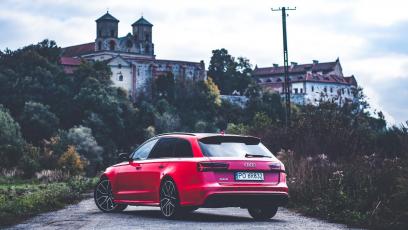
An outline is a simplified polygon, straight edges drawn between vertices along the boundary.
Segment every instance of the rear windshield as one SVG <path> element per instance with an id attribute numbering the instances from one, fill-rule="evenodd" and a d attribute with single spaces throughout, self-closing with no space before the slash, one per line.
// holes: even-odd
<path id="1" fill-rule="evenodd" d="M 272 153 L 261 143 L 259 139 L 251 137 L 236 137 L 238 138 L 230 137 L 225 137 L 219 136 L 216 138 L 211 137 L 212 139 L 208 138 L 204 138 L 199 140 L 199 144 L 204 155 L 210 157 L 270 157 L 274 157 Z"/>

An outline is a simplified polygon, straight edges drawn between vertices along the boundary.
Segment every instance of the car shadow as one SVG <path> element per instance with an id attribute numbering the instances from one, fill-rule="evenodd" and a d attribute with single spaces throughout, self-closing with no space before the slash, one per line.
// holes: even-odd
<path id="1" fill-rule="evenodd" d="M 257 221 L 250 217 L 237 216 L 221 214 L 200 212 L 200 210 L 191 213 L 185 214 L 181 217 L 175 218 L 175 220 L 187 222 L 268 222 L 272 223 L 285 222 L 284 220 L 274 219 L 263 221 Z M 159 219 L 165 219 L 161 215 L 160 210 L 131 210 L 127 211 L 124 211 L 120 214 L 127 215 L 134 215 L 146 218 Z"/>

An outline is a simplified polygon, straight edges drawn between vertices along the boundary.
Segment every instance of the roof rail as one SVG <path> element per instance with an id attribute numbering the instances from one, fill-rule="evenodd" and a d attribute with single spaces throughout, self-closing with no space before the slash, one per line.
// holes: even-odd
<path id="1" fill-rule="evenodd" d="M 167 135 L 175 135 L 173 134 L 183 135 L 196 136 L 196 135 L 192 133 L 182 132 L 172 132 L 168 133 L 164 133 L 156 135 L 155 137 Z"/>

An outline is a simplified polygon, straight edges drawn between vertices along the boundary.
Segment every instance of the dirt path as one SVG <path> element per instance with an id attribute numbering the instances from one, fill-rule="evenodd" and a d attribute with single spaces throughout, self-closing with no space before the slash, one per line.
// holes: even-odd
<path id="1" fill-rule="evenodd" d="M 283 208 L 280 208 L 277 215 L 271 220 L 263 222 L 254 221 L 249 215 L 245 209 L 235 208 L 209 209 L 200 209 L 187 216 L 181 220 L 169 220 L 163 219 L 160 215 L 159 209 L 154 207 L 128 207 L 123 213 L 103 213 L 97 210 L 92 198 L 70 206 L 58 211 L 41 214 L 9 229 L 74 229 L 76 230 L 83 229 L 172 229 L 187 230 L 192 229 L 284 229 L 292 230 L 301 229 L 346 229 L 347 227 L 343 225 L 328 223 L 324 221 L 306 217 L 300 215 Z"/>

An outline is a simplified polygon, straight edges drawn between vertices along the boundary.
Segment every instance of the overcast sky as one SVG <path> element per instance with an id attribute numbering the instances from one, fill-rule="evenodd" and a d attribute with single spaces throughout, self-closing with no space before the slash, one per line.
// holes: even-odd
<path id="1" fill-rule="evenodd" d="M 59 46 L 69 46 L 94 41 L 95 37 L 95 19 L 103 15 L 107 10 L 120 21 L 118 35 L 123 36 L 131 31 L 131 24 L 142 15 L 153 24 L 153 38 L 157 58 L 193 61 L 204 60 L 207 66 L 213 49 L 225 48 L 234 56 L 243 56 L 249 58 L 252 64 L 261 67 L 270 66 L 274 63 L 282 64 L 282 48 L 281 13 L 271 12 L 270 7 L 289 6 L 296 6 L 298 10 L 289 12 L 288 22 L 288 36 L 289 60 L 301 63 L 310 63 L 314 58 L 321 62 L 333 61 L 339 56 L 345 75 L 355 74 L 359 85 L 363 87 L 373 109 L 384 111 L 388 121 L 397 125 L 408 120 L 408 2 L 403 0 L 376 1 L 372 0 L 268 0 L 205 0 L 200 1 L 186 0 L 103 0 L 88 0 L 84 1 L 72 0 L 0 0 L 0 49 L 15 49 L 31 43 L 36 43 L 46 38 L 55 40 Z"/>

